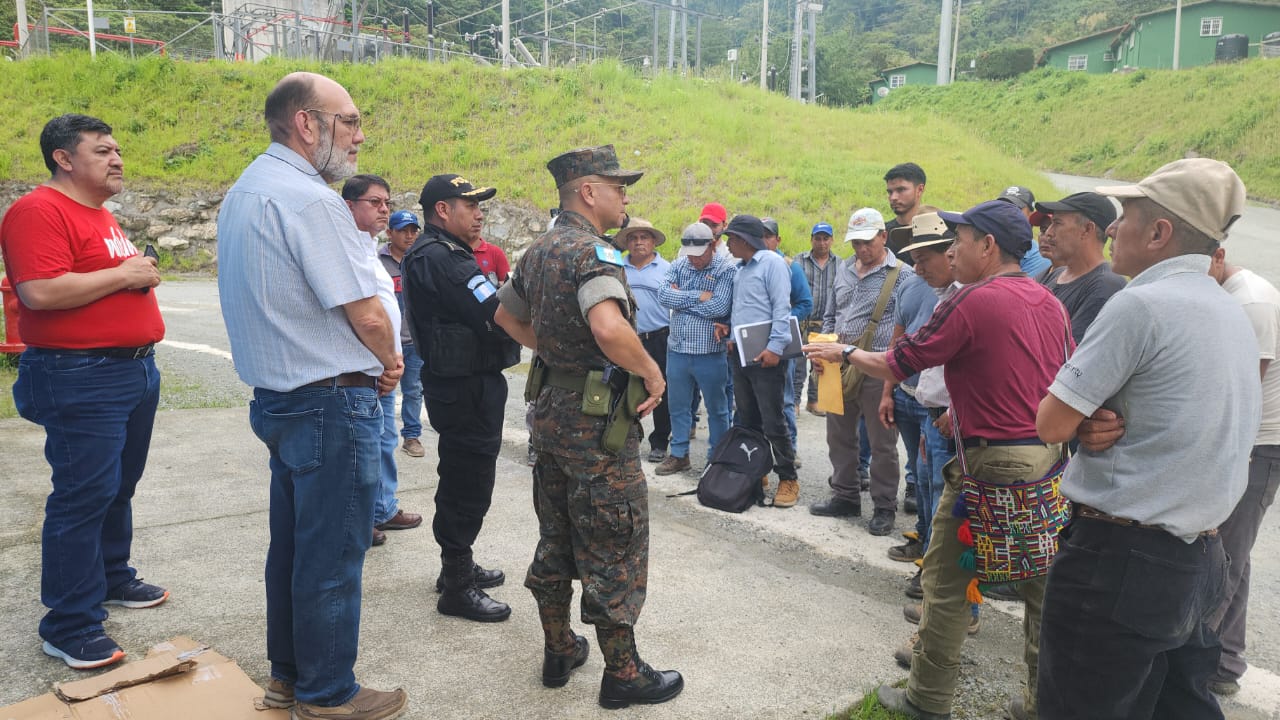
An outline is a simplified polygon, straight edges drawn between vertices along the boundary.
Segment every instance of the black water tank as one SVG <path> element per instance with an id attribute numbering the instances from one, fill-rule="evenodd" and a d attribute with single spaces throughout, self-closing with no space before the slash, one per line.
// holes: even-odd
<path id="1" fill-rule="evenodd" d="M 1243 34 L 1232 34 L 1223 36 L 1217 41 L 1215 49 L 1215 62 L 1229 62 L 1247 58 L 1249 41 L 1248 36 Z"/>

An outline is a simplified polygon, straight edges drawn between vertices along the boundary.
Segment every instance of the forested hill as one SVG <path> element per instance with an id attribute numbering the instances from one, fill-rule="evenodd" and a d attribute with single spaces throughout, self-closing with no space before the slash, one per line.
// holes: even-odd
<path id="1" fill-rule="evenodd" d="M 867 83 L 881 69 L 914 61 L 936 62 L 941 0 L 822 0 L 824 9 L 817 17 L 817 84 L 824 103 L 855 105 L 867 98 Z M 961 0 L 959 51 L 961 68 L 977 53 L 1003 47 L 1024 46 L 1035 50 L 1127 22 L 1136 14 L 1172 5 L 1173 0 Z M 652 52 L 654 5 L 651 0 L 510 0 L 513 33 L 538 53 L 545 1 L 553 39 L 552 60 L 557 66 L 587 57 L 593 52 L 639 67 Z M 703 72 L 728 76 L 727 49 L 740 49 L 734 72 L 746 72 L 750 82 L 758 82 L 762 0 L 655 0 L 660 5 L 684 1 L 690 10 L 707 14 L 702 24 L 701 53 Z M 467 34 L 487 34 L 501 19 L 499 0 L 434 0 L 436 39 L 464 48 Z M 393 28 L 408 18 L 414 42 L 425 45 L 429 0 L 357 0 L 365 25 L 377 29 L 386 17 Z M 770 63 L 778 68 L 777 91 L 786 92 L 795 4 L 790 0 L 770 0 Z M 203 13 L 221 9 L 221 0 L 95 0 L 96 12 L 107 15 L 114 9 L 185 11 Z M 146 21 L 152 34 L 164 40 L 181 32 L 183 23 L 197 22 L 198 15 L 166 20 L 149 16 Z M 670 13 L 664 9 L 658 13 L 658 66 L 666 67 Z M 13 28 L 15 9 L 11 0 L 0 1 L 0 27 Z M 696 65 L 696 18 L 689 18 L 689 65 Z M 40 1 L 28 0 L 29 13 L 38 18 Z M 494 55 L 492 43 L 479 43 L 481 54 Z M 352 3 L 330 2 L 350 16 Z M 258 0 L 254 6 L 270 5 L 272 0 Z M 679 58 L 681 45 L 677 35 L 675 54 Z M 311 0 L 319 8 L 328 0 Z M 1279 5 L 1280 0 L 1257 0 Z M 77 3 L 56 3 L 65 8 Z"/>

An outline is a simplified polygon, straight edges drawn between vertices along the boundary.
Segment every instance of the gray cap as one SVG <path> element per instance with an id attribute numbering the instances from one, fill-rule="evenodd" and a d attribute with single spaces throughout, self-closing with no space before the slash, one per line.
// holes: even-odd
<path id="1" fill-rule="evenodd" d="M 690 256 L 701 257 L 713 246 L 714 237 L 711 228 L 700 222 L 688 225 L 681 234 L 681 247 L 678 253 L 678 257 L 686 257 Z"/>

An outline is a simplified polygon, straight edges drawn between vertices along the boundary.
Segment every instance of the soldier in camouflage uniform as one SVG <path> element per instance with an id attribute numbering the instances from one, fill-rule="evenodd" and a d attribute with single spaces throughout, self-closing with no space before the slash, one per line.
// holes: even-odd
<path id="1" fill-rule="evenodd" d="M 668 701 L 683 689 L 683 679 L 677 671 L 657 671 L 638 657 L 632 632 L 646 597 L 648 553 L 647 483 L 639 462 L 640 424 L 632 421 L 623 448 L 614 455 L 601 447 L 607 418 L 585 414 L 583 389 L 587 373 L 611 363 L 643 379 L 647 396 L 636 412 L 643 417 L 660 402 L 666 385 L 658 366 L 645 351 L 635 330 L 635 302 L 625 279 L 622 255 L 601 233 L 621 226 L 625 217 L 626 189 L 643 174 L 620 169 L 612 145 L 568 151 L 547 163 L 559 190 L 561 211 L 553 229 L 537 240 L 522 257 L 511 281 L 500 290 L 496 322 L 521 343 L 535 350 L 546 367 L 545 381 L 534 402 L 531 443 L 537 457 L 534 469 L 534 500 L 541 536 L 525 582 L 537 601 L 545 638 L 543 684 L 551 688 L 565 685 L 573 669 L 585 663 L 590 648 L 586 639 L 573 633 L 569 620 L 573 579 L 582 581 L 582 621 L 595 625 L 605 667 L 598 701 L 607 708 Z"/>

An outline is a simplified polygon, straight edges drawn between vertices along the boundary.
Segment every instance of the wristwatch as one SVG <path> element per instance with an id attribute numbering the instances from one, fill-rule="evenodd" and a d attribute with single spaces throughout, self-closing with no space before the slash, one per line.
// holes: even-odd
<path id="1" fill-rule="evenodd" d="M 857 348 L 853 345 L 848 345 L 843 348 L 841 355 L 844 362 L 847 363 L 849 362 L 849 357 Z"/>

